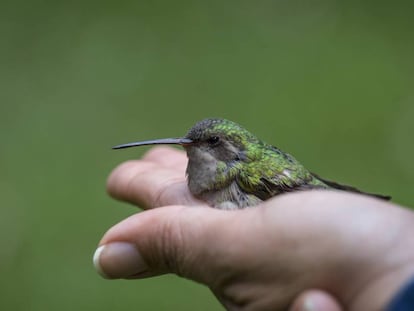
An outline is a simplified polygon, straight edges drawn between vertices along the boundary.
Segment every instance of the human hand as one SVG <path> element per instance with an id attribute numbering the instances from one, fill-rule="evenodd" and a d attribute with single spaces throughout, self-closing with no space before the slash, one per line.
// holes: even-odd
<path id="1" fill-rule="evenodd" d="M 186 163 L 185 153 L 169 148 L 160 147 L 152 149 L 142 160 L 126 162 L 113 171 L 108 181 L 108 192 L 117 199 L 130 202 L 146 209 L 161 207 L 134 215 L 110 229 L 101 240 L 95 262 L 102 274 L 109 278 L 139 278 L 168 273 L 174 273 L 207 285 L 228 310 L 277 310 L 291 306 L 292 310 L 301 310 L 312 301 L 316 310 L 382 310 L 394 294 L 414 272 L 414 218 L 413 213 L 390 203 L 365 196 L 337 191 L 308 191 L 285 194 L 271 199 L 254 208 L 232 211 L 224 211 L 211 208 L 192 197 L 187 188 L 184 174 Z"/>

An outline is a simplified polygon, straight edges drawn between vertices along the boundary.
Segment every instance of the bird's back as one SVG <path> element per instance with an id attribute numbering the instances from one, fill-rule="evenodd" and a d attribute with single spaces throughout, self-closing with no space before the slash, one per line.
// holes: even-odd
<path id="1" fill-rule="evenodd" d="M 364 194 L 387 200 L 391 198 L 389 196 L 367 193 L 360 190 L 354 187 L 342 184 L 325 179 L 309 171 L 298 161 L 292 156 L 273 146 L 263 143 L 264 148 L 262 148 L 263 152 L 260 158 L 255 161 L 250 162 L 240 174 L 240 179 L 239 184 L 242 189 L 248 193 L 254 195 L 260 199 L 265 200 L 280 193 L 289 192 L 300 190 L 321 189 L 334 189 Z"/>

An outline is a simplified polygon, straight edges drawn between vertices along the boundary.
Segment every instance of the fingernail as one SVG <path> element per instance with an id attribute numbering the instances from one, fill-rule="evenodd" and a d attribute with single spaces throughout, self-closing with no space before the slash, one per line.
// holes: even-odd
<path id="1" fill-rule="evenodd" d="M 123 242 L 114 242 L 98 247 L 96 250 L 93 257 L 93 261 L 96 271 L 103 277 L 107 279 L 126 278 L 138 275 L 147 271 L 148 268 L 134 244 Z"/>
<path id="2" fill-rule="evenodd" d="M 95 269 L 101 276 L 105 278 L 109 278 L 102 269 L 100 263 L 100 256 L 102 252 L 105 247 L 105 245 L 101 245 L 103 246 L 99 246 L 96 250 L 93 257 L 93 262 Z"/>
<path id="3" fill-rule="evenodd" d="M 302 307 L 302 311 L 318 311 L 318 309 L 314 302 L 314 300 L 308 297 L 309 298 L 306 298 L 304 302 Z"/>

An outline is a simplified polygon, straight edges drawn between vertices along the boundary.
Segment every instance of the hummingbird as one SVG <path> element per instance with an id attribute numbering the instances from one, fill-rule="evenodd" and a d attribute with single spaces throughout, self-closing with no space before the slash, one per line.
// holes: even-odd
<path id="1" fill-rule="evenodd" d="M 336 189 L 364 194 L 386 200 L 391 198 L 388 196 L 363 192 L 356 188 L 324 179 L 308 170 L 291 155 L 259 139 L 237 123 L 225 119 L 215 118 L 209 118 L 198 122 L 190 129 L 184 137 L 150 140 L 135 142 L 114 146 L 113 149 L 119 149 L 146 145 L 167 144 L 181 145 L 187 153 L 188 161 L 186 170 L 187 182 L 190 191 L 195 197 L 207 202 L 210 206 L 221 209 L 239 209 L 254 206 L 274 196 L 287 192 L 317 189 Z"/>

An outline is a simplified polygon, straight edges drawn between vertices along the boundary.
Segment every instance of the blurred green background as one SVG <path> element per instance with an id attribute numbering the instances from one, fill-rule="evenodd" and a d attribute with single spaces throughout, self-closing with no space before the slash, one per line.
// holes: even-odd
<path id="1" fill-rule="evenodd" d="M 1 42 L 0 57 L 0 233 L 2 240 L 0 251 L 0 310 L 223 310 L 207 288 L 173 276 L 166 276 L 140 281 L 105 281 L 92 269 L 92 255 L 101 236 L 110 226 L 138 211 L 135 207 L 111 200 L 105 193 L 105 179 L 113 167 L 124 160 L 139 157 L 147 148 L 114 152 L 109 149 L 112 145 L 135 140 L 183 135 L 192 124 L 205 117 L 223 117 L 239 122 L 263 139 L 291 153 L 307 166 L 322 176 L 357 186 L 364 190 L 392 195 L 395 202 L 413 207 L 414 153 L 414 74 L 413 1 L 278 1 L 54 1 L 18 0 L 0 3 Z"/>

